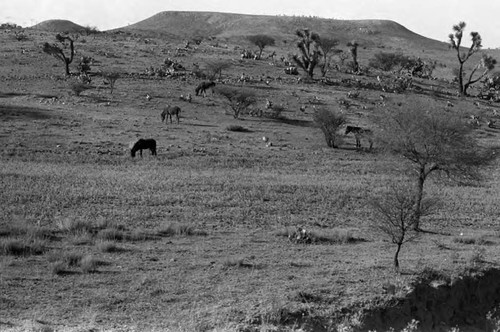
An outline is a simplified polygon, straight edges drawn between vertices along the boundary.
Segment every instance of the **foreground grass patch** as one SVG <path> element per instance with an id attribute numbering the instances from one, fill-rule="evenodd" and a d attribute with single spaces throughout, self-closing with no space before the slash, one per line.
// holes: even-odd
<path id="1" fill-rule="evenodd" d="M 332 229 L 312 230 L 308 230 L 298 227 L 300 228 L 285 228 L 277 230 L 274 235 L 278 236 L 287 237 L 291 242 L 298 243 L 306 243 L 310 244 L 314 243 L 319 244 L 321 243 L 326 244 L 346 244 L 355 243 L 364 240 L 359 238 L 354 235 L 353 231 L 344 229 Z"/>
<path id="2" fill-rule="evenodd" d="M 4 255 L 24 256 L 27 255 L 39 255 L 43 254 L 46 250 L 46 245 L 45 241 L 37 239 L 29 240 L 31 239 L 23 239 L 8 238 L 0 240 L 0 253 Z"/>
<path id="3" fill-rule="evenodd" d="M 184 224 L 180 224 L 170 223 L 159 230 L 157 231 L 157 235 L 166 237 L 171 236 L 205 236 L 209 234 L 206 231 L 200 230 L 195 229 L 193 226 Z"/>

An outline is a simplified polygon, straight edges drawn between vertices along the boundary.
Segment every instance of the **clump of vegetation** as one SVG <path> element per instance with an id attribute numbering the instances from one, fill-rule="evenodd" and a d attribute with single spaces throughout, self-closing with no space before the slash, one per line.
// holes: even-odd
<path id="1" fill-rule="evenodd" d="M 96 258 L 89 254 L 82 257 L 79 263 L 79 265 L 83 273 L 87 274 L 90 273 L 95 273 L 99 264 L 99 262 Z"/>
<path id="2" fill-rule="evenodd" d="M 69 86 L 71 90 L 74 94 L 76 96 L 80 96 L 82 92 L 86 91 L 87 90 L 92 89 L 92 87 L 85 83 L 80 81 L 73 81 L 69 83 Z"/>
<path id="3" fill-rule="evenodd" d="M 124 239 L 125 235 L 123 231 L 117 228 L 113 227 L 112 228 L 108 228 L 100 230 L 97 234 L 97 238 L 102 239 L 100 240 L 120 241 Z"/>
<path id="4" fill-rule="evenodd" d="M 25 239 L 8 238 L 0 240 L 0 254 L 5 255 L 21 256 L 30 255 L 38 255 L 43 254 L 46 250 L 46 246 L 44 241 L 37 239 L 31 239 L 27 238 Z"/>
<path id="5" fill-rule="evenodd" d="M 411 61 L 409 57 L 401 53 L 381 52 L 375 54 L 373 58 L 369 60 L 369 65 L 370 67 L 384 71 L 390 71 L 398 67 L 402 68 L 407 67 L 409 62 Z"/>
<path id="6" fill-rule="evenodd" d="M 216 60 L 218 61 L 213 60 L 215 61 L 210 61 L 206 63 L 206 68 L 205 70 L 206 74 L 202 75 L 200 75 L 200 78 L 204 78 L 213 81 L 217 79 L 221 79 L 223 70 L 226 70 L 230 68 L 232 64 L 230 62 L 222 60 Z"/>
<path id="7" fill-rule="evenodd" d="M 316 125 L 320 128 L 324 135 L 328 147 L 337 148 L 341 141 L 341 136 L 337 133 L 340 127 L 346 123 L 346 119 L 344 115 L 339 113 L 322 108 L 316 110 L 314 117 L 314 121 Z"/>
<path id="8" fill-rule="evenodd" d="M 225 128 L 229 131 L 236 132 L 250 132 L 250 130 L 249 129 L 239 125 L 230 125 Z"/>
<path id="9" fill-rule="evenodd" d="M 204 231 L 195 229 L 193 226 L 184 224 L 169 223 L 168 225 L 167 225 L 156 233 L 160 236 L 186 236 L 203 236 L 208 234 Z"/>
<path id="10" fill-rule="evenodd" d="M 287 229 L 287 228 L 276 231 L 276 236 L 281 236 L 288 237 L 289 240 L 294 243 L 309 244 L 344 244 L 353 243 L 360 240 L 353 235 L 352 231 L 343 229 L 306 230 L 306 229 L 302 227 L 298 227 L 294 229 Z"/>
<path id="11" fill-rule="evenodd" d="M 93 225 L 89 221 L 76 218 L 71 218 L 60 218 L 56 220 L 56 225 L 58 229 L 64 232 L 75 235 L 77 234 L 79 235 L 85 233 L 91 233 L 93 230 Z"/>
<path id="12" fill-rule="evenodd" d="M 232 87 L 226 86 L 220 86 L 216 88 L 216 92 L 222 96 L 228 101 L 230 106 L 234 113 L 234 118 L 239 118 L 240 114 L 249 108 L 253 104 L 256 102 L 255 94 L 251 90 Z"/>
<path id="13" fill-rule="evenodd" d="M 57 261 L 50 265 L 50 267 L 52 274 L 57 275 L 62 275 L 67 273 L 67 266 L 64 262 L 60 261 Z"/>
<path id="14" fill-rule="evenodd" d="M 482 236 L 462 236 L 454 237 L 453 240 L 454 243 L 466 244 L 468 245 L 472 244 L 477 245 L 488 245 L 492 243 L 493 242 L 489 241 L 485 235 L 480 235 Z"/>
<path id="15" fill-rule="evenodd" d="M 263 113 L 263 116 L 268 118 L 275 119 L 282 119 L 283 117 L 282 113 L 287 110 L 286 109 L 283 105 L 272 105 L 272 106 L 270 109 Z"/>
<path id="16" fill-rule="evenodd" d="M 117 252 L 121 251 L 121 249 L 115 242 L 111 241 L 99 241 L 98 243 L 97 241 L 96 247 L 100 252 L 109 253 Z"/>

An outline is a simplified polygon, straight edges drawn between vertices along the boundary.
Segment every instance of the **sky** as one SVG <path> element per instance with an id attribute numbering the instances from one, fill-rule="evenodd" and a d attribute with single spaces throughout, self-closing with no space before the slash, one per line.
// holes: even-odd
<path id="1" fill-rule="evenodd" d="M 265 15 L 300 15 L 339 19 L 386 19 L 395 21 L 412 31 L 424 36 L 441 41 L 447 41 L 453 25 L 461 21 L 467 22 L 466 35 L 475 30 L 482 36 L 484 48 L 500 48 L 500 32 L 498 18 L 500 11 L 500 0 L 322 0 L 170 0 L 0 0 L 0 23 L 15 23 L 25 28 L 49 19 L 66 19 L 80 25 L 96 27 L 101 31 L 126 26 L 150 17 L 162 11 L 205 11 Z M 462 46 L 469 46 L 470 38 L 463 40 Z"/>

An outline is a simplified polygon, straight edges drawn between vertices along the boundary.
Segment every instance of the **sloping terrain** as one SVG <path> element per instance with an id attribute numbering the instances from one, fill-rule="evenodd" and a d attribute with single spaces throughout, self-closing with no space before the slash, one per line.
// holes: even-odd
<path id="1" fill-rule="evenodd" d="M 60 19 L 55 19 L 51 20 L 47 20 L 39 23 L 31 27 L 31 29 L 46 31 L 51 32 L 61 32 L 59 33 L 68 32 L 70 33 L 75 32 L 79 32 L 84 30 L 84 27 L 72 22 L 72 21 Z"/>
<path id="2" fill-rule="evenodd" d="M 396 22 L 385 20 L 340 20 L 309 17 L 282 16 L 251 15 L 205 12 L 179 12 L 165 11 L 139 22 L 122 28 L 124 30 L 135 30 L 165 33 L 182 38 L 197 36 L 208 37 L 213 36 L 223 38 L 238 39 L 253 34 L 267 34 L 279 40 L 293 40 L 295 29 L 308 28 L 324 37 L 338 39 L 342 44 L 353 39 L 362 45 L 368 47 L 379 46 L 404 49 L 413 48 L 420 49 L 424 48 L 444 51 L 447 47 L 445 43 L 437 41 L 415 34 Z"/>
<path id="3" fill-rule="evenodd" d="M 341 130 L 338 149 L 328 148 L 321 130 L 314 123 L 315 108 L 344 113 L 349 124 L 376 129 L 379 117 L 402 107 L 421 107 L 431 111 L 460 116 L 465 122 L 477 117 L 472 136 L 485 146 L 498 146 L 500 125 L 488 126 L 487 119 L 500 121 L 500 104 L 475 97 L 456 97 L 456 86 L 446 79 L 451 76 L 453 52 L 406 47 L 420 38 L 389 22 L 381 22 L 392 36 L 409 36 L 400 52 L 430 57 L 440 61 L 433 79 L 414 78 L 412 86 L 403 92 L 383 91 L 377 77 L 389 81 L 392 74 L 371 69 L 364 76 L 332 68 L 324 79 L 309 79 L 283 73 L 286 65 L 280 61 L 241 59 L 240 52 L 244 34 L 225 38 L 237 29 L 222 29 L 226 14 L 212 16 L 213 30 L 219 37 L 185 49 L 180 30 L 157 37 L 153 30 L 115 31 L 81 37 L 74 43 L 79 55 L 92 56 L 91 81 L 79 95 L 75 94 L 77 59 L 71 65 L 72 77 L 64 77 L 64 65 L 37 47 L 54 39 L 53 35 L 27 28 L 25 40 L 17 41 L 8 30 L 0 33 L 3 54 L 0 81 L 0 331 L 88 332 L 217 331 L 231 332 L 278 331 L 310 332 L 402 329 L 413 319 L 419 320 L 423 331 L 447 331 L 456 326 L 462 331 L 486 330 L 487 314 L 499 302 L 498 269 L 500 253 L 500 169 L 498 162 L 484 169 L 485 181 L 473 187 L 430 177 L 424 190 L 429 197 L 441 197 L 442 205 L 437 212 L 422 219 L 425 231 L 416 241 L 405 244 L 400 254 L 401 274 L 393 271 L 394 246 L 388 237 L 372 228 L 375 217 L 369 201 L 384 194 L 393 182 L 408 181 L 409 161 L 386 154 L 376 141 L 373 150 L 355 148 L 355 138 Z M 215 59 L 228 64 L 216 85 L 252 91 L 256 98 L 254 109 L 265 109 L 267 99 L 284 108 L 279 117 L 242 114 L 235 120 L 230 104 L 218 93 L 196 96 L 193 90 L 203 79 L 194 74 Z M 154 138 L 157 142 L 157 157 L 145 149 L 143 157 L 131 157 L 128 143 L 138 138 Z M 180 123 L 161 123 L 160 114 L 166 104 L 182 107 Z M 162 77 L 149 71 L 164 64 L 167 57 L 186 68 Z M 372 53 L 389 48 L 379 33 L 382 44 L 359 49 L 359 60 L 365 67 Z M 287 237 L 301 226 L 320 240 L 298 243 Z M 264 50 L 286 56 L 294 47 L 291 39 Z M 98 72 L 120 73 L 113 92 Z M 294 30 L 294 24 L 286 22 L 273 28 L 279 33 Z M 358 29 L 349 23 L 344 30 L 357 37 Z M 177 22 L 194 35 L 187 18 Z M 190 93 L 193 100 L 180 99 Z M 239 80 L 243 72 L 249 80 Z"/>

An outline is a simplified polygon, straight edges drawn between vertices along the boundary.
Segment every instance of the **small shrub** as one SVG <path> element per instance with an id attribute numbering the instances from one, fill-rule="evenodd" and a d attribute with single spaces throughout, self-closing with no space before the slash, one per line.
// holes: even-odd
<path id="1" fill-rule="evenodd" d="M 331 111 L 324 109 L 317 109 L 314 115 L 314 121 L 318 128 L 320 128 L 324 135 L 328 146 L 332 148 L 337 148 L 341 139 L 337 132 L 340 127 L 341 126 L 346 123 L 346 119 L 344 115 Z"/>
<path id="2" fill-rule="evenodd" d="M 263 115 L 268 118 L 276 119 L 280 119 L 283 117 L 282 114 L 286 109 L 284 106 L 280 105 L 273 105 L 270 111 L 265 112 Z"/>
<path id="3" fill-rule="evenodd" d="M 99 241 L 96 246 L 100 252 L 108 253 L 117 252 L 121 251 L 121 248 L 117 246 L 117 244 L 113 242 L 109 241 Z"/>
<path id="4" fill-rule="evenodd" d="M 100 230 L 96 237 L 102 240 L 119 241 L 123 240 L 125 236 L 123 232 L 123 231 L 120 230 L 116 228 L 108 228 L 106 229 Z"/>
<path id="5" fill-rule="evenodd" d="M 250 130 L 246 128 L 239 125 L 229 125 L 229 126 L 225 128 L 229 131 L 236 132 L 250 132 Z"/>
<path id="6" fill-rule="evenodd" d="M 51 268 L 52 274 L 57 275 L 62 275 L 66 273 L 67 273 L 67 266 L 64 262 L 60 261 L 54 262 L 56 263 L 51 264 Z"/>
<path id="7" fill-rule="evenodd" d="M 39 255 L 45 252 L 46 248 L 44 241 L 37 239 L 32 240 L 24 239 L 11 239 L 6 239 L 0 242 L 0 253 L 6 255 L 22 256 L 23 255 Z"/>
<path id="8" fill-rule="evenodd" d="M 56 225 L 61 231 L 66 232 L 70 234 L 76 234 L 91 233 L 92 231 L 92 227 L 91 222 L 78 219 L 62 218 L 61 218 L 56 221 Z"/>
<path id="9" fill-rule="evenodd" d="M 467 244 L 467 245 L 471 244 L 478 245 L 488 245 L 492 243 L 491 241 L 487 240 L 486 236 L 484 235 L 483 235 L 475 237 L 473 236 L 464 236 L 454 237 L 453 240 L 454 243 Z"/>
<path id="10" fill-rule="evenodd" d="M 168 224 L 166 227 L 158 231 L 157 234 L 161 236 L 172 236 L 179 235 L 188 236 L 203 235 L 207 235 L 207 233 L 203 231 L 197 230 L 193 227 L 189 225 L 177 224 Z"/>
<path id="11" fill-rule="evenodd" d="M 82 257 L 79 263 L 79 265 L 83 273 L 92 273 L 97 272 L 97 267 L 100 263 L 91 255 L 87 255 L 83 257 Z"/>
<path id="12" fill-rule="evenodd" d="M 145 231 L 135 229 L 130 233 L 125 235 L 126 240 L 131 241 L 145 241 L 154 237 L 154 235 L 143 232 Z"/>
<path id="13" fill-rule="evenodd" d="M 243 258 L 227 257 L 222 263 L 224 267 L 242 267 L 245 265 L 244 260 Z"/>
<path id="14" fill-rule="evenodd" d="M 468 265 L 473 268 L 474 268 L 481 264 L 485 262 L 485 256 L 486 252 L 485 248 L 475 247 L 473 251 L 467 261 Z"/>
<path id="15" fill-rule="evenodd" d="M 383 71 L 389 71 L 396 67 L 404 67 L 408 65 L 411 60 L 409 57 L 399 53 L 381 52 L 375 54 L 373 58 L 369 60 L 369 66 L 373 68 L 382 70 Z"/>
<path id="16" fill-rule="evenodd" d="M 79 266 L 81 261 L 83 258 L 83 254 L 74 252 L 69 252 L 71 253 L 66 253 L 64 256 L 64 262 L 70 267 L 74 267 Z"/>
<path id="17" fill-rule="evenodd" d="M 358 241 L 354 236 L 350 230 L 335 229 L 330 231 L 320 231 L 314 230 L 310 232 L 313 242 L 317 243 L 322 242 L 322 243 L 341 244 L 345 244 L 352 243 Z"/>
<path id="18" fill-rule="evenodd" d="M 69 86 L 70 88 L 76 96 L 80 96 L 82 92 L 92 88 L 90 86 L 84 83 L 80 82 L 71 82 Z"/>

